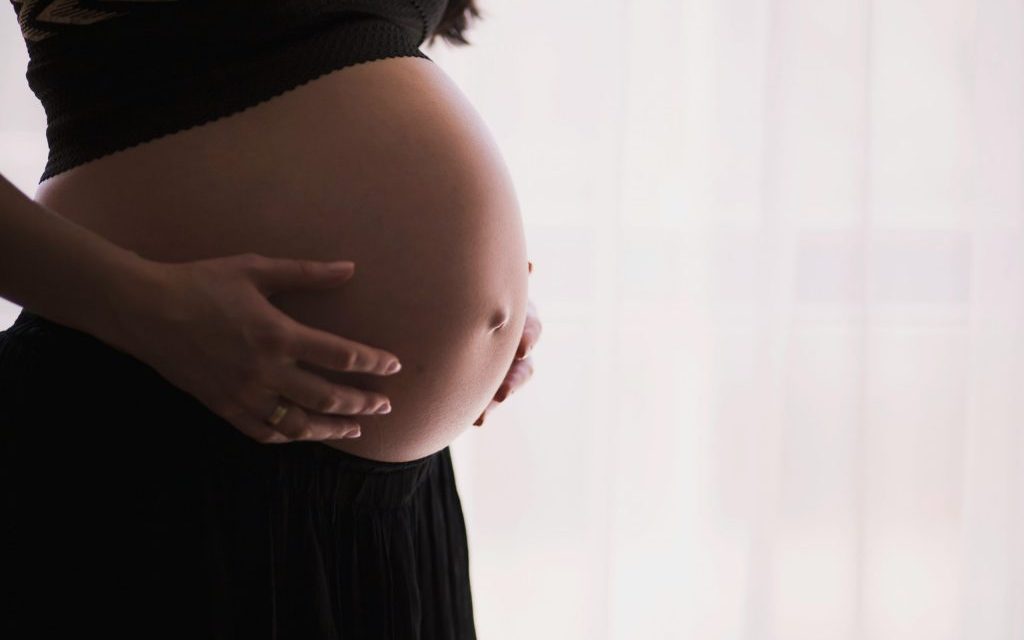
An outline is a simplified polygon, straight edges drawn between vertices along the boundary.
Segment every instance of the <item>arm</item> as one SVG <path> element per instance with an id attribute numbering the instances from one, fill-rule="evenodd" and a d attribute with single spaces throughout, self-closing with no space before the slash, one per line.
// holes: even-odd
<path id="1" fill-rule="evenodd" d="M 0 295 L 61 324 L 84 331 L 148 364 L 170 383 L 187 392 L 245 434 L 263 443 L 334 439 L 359 436 L 358 414 L 389 412 L 388 397 L 376 392 L 337 384 L 298 368 L 300 359 L 328 369 L 386 375 L 396 374 L 397 357 L 390 352 L 301 324 L 271 304 L 266 297 L 279 290 L 336 287 L 353 276 L 354 264 L 268 257 L 249 253 L 178 263 L 150 261 L 111 242 L 32 200 L 0 175 Z M 278 423 L 265 421 L 277 405 L 292 407 Z"/>
<path id="2" fill-rule="evenodd" d="M 127 307 L 155 283 L 154 263 L 113 243 L 32 200 L 0 174 L 0 296 L 58 322 L 106 339 L 112 339 L 122 331 Z"/>

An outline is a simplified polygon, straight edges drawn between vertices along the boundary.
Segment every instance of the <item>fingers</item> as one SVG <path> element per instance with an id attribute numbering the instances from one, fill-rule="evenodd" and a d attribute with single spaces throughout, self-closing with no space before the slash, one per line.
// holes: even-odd
<path id="1" fill-rule="evenodd" d="M 293 366 L 288 367 L 270 383 L 273 388 L 279 390 L 280 394 L 308 410 L 316 413 L 345 415 L 390 413 L 391 407 L 389 400 L 385 395 L 332 383 L 318 375 Z"/>
<path id="2" fill-rule="evenodd" d="M 290 441 L 285 435 L 272 429 L 261 421 L 246 414 L 233 416 L 228 420 L 240 431 L 255 441 L 266 444 L 274 444 Z"/>
<path id="3" fill-rule="evenodd" d="M 526 358 L 538 341 L 542 331 L 542 324 L 535 312 L 528 311 L 524 325 L 522 337 L 515 356 L 516 360 L 522 360 Z"/>
<path id="4" fill-rule="evenodd" d="M 387 351 L 356 342 L 327 331 L 320 330 L 298 322 L 285 315 L 284 320 L 292 337 L 288 350 L 288 356 L 332 370 L 362 372 L 383 375 L 389 375 L 401 371 L 401 364 L 396 356 Z"/>
<path id="5" fill-rule="evenodd" d="M 481 426 L 484 424 L 487 414 L 491 411 L 493 407 L 497 406 L 498 402 L 496 400 L 492 399 L 484 411 L 473 424 L 473 426 Z"/>
<path id="6" fill-rule="evenodd" d="M 278 319 L 286 325 L 284 329 L 291 347 L 289 355 L 301 360 L 330 369 L 386 375 L 397 373 L 401 367 L 397 357 L 387 351 L 364 345 L 329 332 L 317 329 L 296 321 L 286 314 L 281 313 Z M 329 262 L 299 259 L 274 259 L 250 252 L 240 257 L 258 289 L 266 296 L 280 290 L 301 287 L 333 286 L 351 277 L 354 271 L 354 263 L 350 261 Z"/>
<path id="7" fill-rule="evenodd" d="M 534 368 L 532 358 L 527 357 L 526 359 L 514 361 L 510 369 L 495 395 L 479 418 L 472 424 L 475 426 L 482 426 L 488 412 L 506 399 L 510 395 L 528 381 L 532 376 L 534 372 Z"/>
<path id="8" fill-rule="evenodd" d="M 532 358 L 526 358 L 526 359 L 515 361 L 505 379 L 500 386 L 494 398 L 498 402 L 502 402 L 512 393 L 524 384 L 532 377 L 534 370 Z"/>
<path id="9" fill-rule="evenodd" d="M 249 253 L 242 256 L 247 271 L 253 278 L 256 285 L 264 295 L 270 295 L 278 291 L 296 288 L 322 287 L 335 286 L 349 279 L 354 273 L 354 263 L 350 261 L 321 261 L 302 259 L 270 258 L 259 254 Z"/>
<path id="10" fill-rule="evenodd" d="M 272 444 L 296 441 L 321 441 L 357 437 L 361 435 L 360 425 L 352 418 L 328 416 L 308 413 L 300 407 L 269 393 L 264 398 L 261 409 L 252 411 L 243 411 L 232 417 L 238 428 L 258 442 Z M 274 426 L 265 420 L 273 413 L 279 402 L 288 409 L 282 419 Z"/>

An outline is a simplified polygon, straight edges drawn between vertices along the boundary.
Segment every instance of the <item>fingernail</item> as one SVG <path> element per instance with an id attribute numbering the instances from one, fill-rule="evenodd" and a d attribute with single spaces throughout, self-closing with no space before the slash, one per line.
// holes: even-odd
<path id="1" fill-rule="evenodd" d="M 327 270 L 333 273 L 343 273 L 351 270 L 354 266 L 352 262 L 344 261 L 342 262 L 332 262 L 327 265 Z"/>
<path id="2" fill-rule="evenodd" d="M 391 409 L 391 406 L 389 402 L 387 402 L 377 409 L 375 413 L 382 414 L 390 413 Z"/>
<path id="3" fill-rule="evenodd" d="M 393 373 L 397 372 L 401 370 L 401 363 L 398 361 L 391 361 L 387 366 L 385 370 L 386 373 Z"/>
<path id="4" fill-rule="evenodd" d="M 344 437 L 347 438 L 357 438 L 361 436 L 361 430 L 360 428 L 356 428 L 356 429 L 347 433 Z"/>
<path id="5" fill-rule="evenodd" d="M 507 389 L 503 389 L 498 391 L 498 393 L 495 398 L 498 402 L 502 402 L 507 398 L 508 394 L 508 390 Z"/>
<path id="6" fill-rule="evenodd" d="M 483 415 L 477 419 L 477 421 L 473 423 L 475 427 L 476 426 L 482 426 L 484 419 Z"/>
<path id="7" fill-rule="evenodd" d="M 532 261 L 528 261 L 528 268 L 530 273 L 532 273 L 533 269 L 533 265 Z"/>

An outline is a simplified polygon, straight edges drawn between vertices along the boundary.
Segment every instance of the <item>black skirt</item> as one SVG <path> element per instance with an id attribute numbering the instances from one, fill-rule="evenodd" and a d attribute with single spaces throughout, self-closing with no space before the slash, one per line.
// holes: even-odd
<path id="1" fill-rule="evenodd" d="M 312 441 L 265 445 L 249 438 L 139 360 L 87 334 L 24 309 L 0 339 L 0 638 L 56 638 L 94 632 L 105 638 L 291 640 L 314 639 L 475 639 L 466 532 L 449 449 L 410 462 L 392 463 L 365 459 Z"/>

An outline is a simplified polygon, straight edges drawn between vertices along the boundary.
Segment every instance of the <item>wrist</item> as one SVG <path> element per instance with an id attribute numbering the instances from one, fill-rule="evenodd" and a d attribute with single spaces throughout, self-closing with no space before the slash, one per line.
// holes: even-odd
<path id="1" fill-rule="evenodd" d="M 167 276 L 168 264 L 146 259 L 133 252 L 125 250 L 123 254 L 115 257 L 114 267 L 107 285 L 101 289 L 101 298 L 97 314 L 92 320 L 89 332 L 112 346 L 134 354 L 138 336 L 154 317 L 160 315 L 167 300 L 168 280 Z"/>

